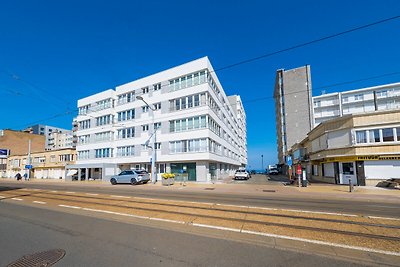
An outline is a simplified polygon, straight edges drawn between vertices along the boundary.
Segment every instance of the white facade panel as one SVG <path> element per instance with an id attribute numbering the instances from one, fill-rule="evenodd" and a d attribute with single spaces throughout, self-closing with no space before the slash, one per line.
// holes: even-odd
<path id="1" fill-rule="evenodd" d="M 393 178 L 400 178 L 400 161 L 392 160 L 389 160 L 385 161 L 366 161 L 364 162 L 364 166 L 365 178 L 368 179 L 381 179 L 383 180 Z"/>

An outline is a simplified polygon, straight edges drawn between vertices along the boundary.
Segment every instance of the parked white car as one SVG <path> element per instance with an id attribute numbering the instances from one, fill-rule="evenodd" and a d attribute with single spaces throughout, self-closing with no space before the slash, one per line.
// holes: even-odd
<path id="1" fill-rule="evenodd" d="M 246 180 L 250 178 L 250 174 L 245 170 L 243 169 L 239 169 L 237 170 L 236 171 L 234 177 L 235 180 Z"/>
<path id="2" fill-rule="evenodd" d="M 111 177 L 110 182 L 113 185 L 120 183 L 129 183 L 133 185 L 143 183 L 141 184 L 146 184 L 150 179 L 149 175 L 146 171 L 142 170 L 124 170 L 119 174 Z"/>

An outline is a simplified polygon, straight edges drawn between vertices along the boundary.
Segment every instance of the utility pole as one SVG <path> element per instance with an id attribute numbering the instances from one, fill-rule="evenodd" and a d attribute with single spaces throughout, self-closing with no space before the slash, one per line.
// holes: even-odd
<path id="1" fill-rule="evenodd" d="M 28 150 L 27 165 L 30 166 L 31 164 L 31 141 L 29 138 L 28 145 Z M 27 179 L 30 180 L 30 170 L 28 167 L 27 172 Z"/>
<path id="2" fill-rule="evenodd" d="M 262 170 L 264 173 L 263 160 L 263 155 L 261 155 L 262 161 Z"/>

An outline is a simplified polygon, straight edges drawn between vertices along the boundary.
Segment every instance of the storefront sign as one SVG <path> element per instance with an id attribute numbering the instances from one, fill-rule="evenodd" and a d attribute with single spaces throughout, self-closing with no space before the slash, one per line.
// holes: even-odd
<path id="1" fill-rule="evenodd" d="M 0 158 L 7 158 L 7 157 L 9 154 L 9 150 L 7 149 L 0 149 Z"/>
<path id="2" fill-rule="evenodd" d="M 344 162 L 349 161 L 347 162 L 358 161 L 363 161 L 382 160 L 400 160 L 400 155 L 367 155 L 363 156 L 352 156 L 338 157 L 326 158 L 321 161 L 321 162 L 325 163 L 332 162 Z"/>

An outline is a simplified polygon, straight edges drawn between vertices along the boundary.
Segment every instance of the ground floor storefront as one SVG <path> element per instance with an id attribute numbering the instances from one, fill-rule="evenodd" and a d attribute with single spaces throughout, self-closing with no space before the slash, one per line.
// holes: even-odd
<path id="1" fill-rule="evenodd" d="M 240 167 L 230 164 L 207 161 L 178 161 L 174 162 L 161 162 L 156 164 L 157 181 L 161 181 L 163 173 L 172 173 L 175 177 L 175 181 L 208 182 L 215 182 L 233 176 L 234 172 Z M 136 169 L 145 170 L 151 174 L 152 172 L 150 163 L 114 163 L 96 163 L 90 164 L 80 164 L 68 165 L 65 170 L 65 179 L 71 181 L 80 181 L 101 180 L 108 182 L 111 176 L 118 174 L 124 170 L 131 169 Z"/>
<path id="2" fill-rule="evenodd" d="M 355 185 L 365 186 L 363 185 L 374 186 L 383 181 L 394 178 L 400 178 L 400 155 L 372 155 L 368 156 L 340 157 L 328 158 L 318 161 L 311 161 L 308 167 L 309 176 L 318 181 L 339 184 L 347 184 L 351 183 Z"/>

